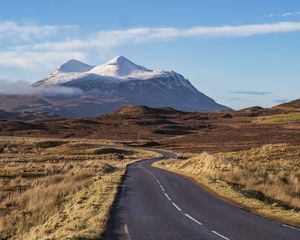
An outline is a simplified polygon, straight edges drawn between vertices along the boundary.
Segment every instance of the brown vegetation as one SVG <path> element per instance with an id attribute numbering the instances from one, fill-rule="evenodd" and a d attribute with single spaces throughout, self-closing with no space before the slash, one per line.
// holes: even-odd
<path id="1" fill-rule="evenodd" d="M 15 138 L 5 137 L 0 140 L 0 239 L 26 239 L 43 239 L 48 235 L 52 235 L 52 239 L 58 239 L 88 236 L 92 237 L 99 236 L 104 227 L 108 212 L 114 198 L 118 184 L 127 164 L 138 159 L 149 157 L 150 153 L 103 146 L 97 142 L 73 140 L 45 139 Z M 70 210 L 74 208 L 70 216 L 61 217 L 64 211 Z M 66 219 L 73 220 L 73 226 L 69 223 Z M 90 222 L 89 226 L 83 223 Z"/>
<path id="2" fill-rule="evenodd" d="M 258 107 L 249 108 L 238 111 L 231 111 L 210 113 L 190 112 L 182 112 L 169 108 L 160 108 L 156 109 L 142 106 L 126 106 L 115 112 L 104 116 L 94 117 L 82 119 L 60 119 L 34 120 L 25 122 L 15 121 L 0 121 L 0 135 L 13 136 L 56 137 L 67 139 L 72 138 L 106 139 L 120 141 L 130 141 L 157 142 L 161 147 L 173 150 L 188 152 L 199 152 L 206 151 L 210 152 L 243 150 L 268 144 L 275 144 L 286 143 L 294 145 L 299 145 L 300 141 L 300 133 L 299 110 L 297 101 L 293 101 L 290 105 L 287 104 L 269 109 Z"/>
<path id="3" fill-rule="evenodd" d="M 169 108 L 155 108 L 126 106 L 113 113 L 103 116 L 80 119 L 65 119 L 61 118 L 45 119 L 38 118 L 28 121 L 4 120 L 0 121 L 0 136 L 7 136 L 0 139 L 0 234 L 2 238 L 13 236 L 29 239 L 43 239 L 47 234 L 54 239 L 77 238 L 99 235 L 103 229 L 110 205 L 113 201 L 117 186 L 127 164 L 145 156 L 131 150 L 117 149 L 100 145 L 95 139 L 107 140 L 135 147 L 157 147 L 179 152 L 188 160 L 162 163 L 159 166 L 191 176 L 216 192 L 250 208 L 259 213 L 299 225 L 299 175 L 300 123 L 299 118 L 300 100 L 268 109 L 255 107 L 234 111 L 208 113 L 190 112 L 182 112 Z"/>

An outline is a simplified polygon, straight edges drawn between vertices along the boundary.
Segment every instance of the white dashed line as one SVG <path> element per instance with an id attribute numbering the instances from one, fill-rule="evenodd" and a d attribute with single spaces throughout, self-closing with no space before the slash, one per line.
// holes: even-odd
<path id="1" fill-rule="evenodd" d="M 166 192 L 165 195 L 170 202 L 171 200 L 171 199 Z"/>
<path id="2" fill-rule="evenodd" d="M 130 234 L 129 233 L 127 225 L 124 225 L 124 229 L 126 234 Z"/>
<path id="3" fill-rule="evenodd" d="M 177 206 L 173 201 L 172 204 L 178 211 L 182 211 L 182 209 Z"/>
<path id="4" fill-rule="evenodd" d="M 229 240 L 230 240 L 230 239 L 219 233 L 215 231 L 212 231 L 213 233 L 224 239 Z"/>
<path id="5" fill-rule="evenodd" d="M 204 225 L 202 223 L 198 221 L 194 218 L 189 215 L 190 214 L 186 214 L 184 215 L 193 221 L 200 225 Z"/>
<path id="6" fill-rule="evenodd" d="M 299 229 L 295 227 L 284 224 L 281 225 L 283 226 L 297 231 L 300 231 L 300 229 Z"/>
<path id="7" fill-rule="evenodd" d="M 127 235 L 128 239 L 129 240 L 131 239 L 129 234 L 128 227 L 125 223 L 124 228 L 124 230 Z"/>
<path id="8" fill-rule="evenodd" d="M 164 188 L 161 183 L 156 176 L 152 172 L 147 169 L 144 168 L 144 167 L 140 167 L 144 170 L 152 175 L 156 180 L 160 187 L 166 197 L 178 211 L 182 211 L 182 209 L 173 202 L 172 203 L 171 199 L 167 193 L 166 193 Z M 184 214 L 185 216 L 196 223 L 200 225 L 204 225 L 203 224 L 188 214 Z M 226 240 L 230 240 L 230 239 L 219 233 L 215 231 L 213 231 L 211 232 L 218 236 Z M 127 225 L 124 225 L 124 229 L 126 234 L 128 235 L 128 239 L 130 240 L 130 237 Z M 297 228 L 283 224 L 282 224 L 283 226 L 294 229 L 298 231 L 299 231 Z M 125 187 L 123 187 L 122 192 L 122 194 L 125 190 Z"/>

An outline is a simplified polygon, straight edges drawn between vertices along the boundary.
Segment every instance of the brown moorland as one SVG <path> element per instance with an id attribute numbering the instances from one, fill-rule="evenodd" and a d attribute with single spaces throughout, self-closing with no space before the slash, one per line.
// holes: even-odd
<path id="1" fill-rule="evenodd" d="M 195 112 L 183 112 L 175 110 L 171 108 L 151 108 L 143 106 L 126 106 L 110 114 L 104 116 L 76 119 L 66 119 L 62 118 L 50 119 L 42 119 L 27 121 L 0 121 L 0 135 L 10 136 L 57 137 L 66 139 L 71 138 L 103 139 L 119 141 L 133 141 L 154 142 L 161 147 L 177 151 L 199 153 L 203 151 L 215 152 L 222 151 L 226 151 L 243 150 L 270 144 L 288 143 L 294 145 L 300 145 L 299 108 L 300 99 L 287 104 L 280 105 L 270 109 L 266 109 L 258 107 L 249 108 L 238 111 L 210 112 L 209 113 Z"/>

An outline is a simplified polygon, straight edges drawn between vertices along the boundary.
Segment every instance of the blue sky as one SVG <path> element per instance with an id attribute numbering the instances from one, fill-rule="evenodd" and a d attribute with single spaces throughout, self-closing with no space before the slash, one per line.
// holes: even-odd
<path id="1" fill-rule="evenodd" d="M 94 65 L 100 64 L 117 55 L 123 55 L 137 63 L 153 69 L 175 70 L 190 80 L 198 89 L 221 103 L 237 109 L 255 105 L 269 107 L 285 101 L 299 98 L 300 80 L 300 1 L 265 0 L 239 1 L 235 0 L 145 1 L 124 1 L 60 0 L 36 1 L 2 0 L 0 10 L 0 82 L 22 80 L 34 82 L 49 74 L 54 68 L 70 58 L 78 59 Z"/>

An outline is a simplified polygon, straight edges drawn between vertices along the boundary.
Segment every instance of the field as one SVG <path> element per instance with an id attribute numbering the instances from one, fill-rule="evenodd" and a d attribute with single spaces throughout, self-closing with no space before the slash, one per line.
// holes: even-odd
<path id="1" fill-rule="evenodd" d="M 103 142 L 71 139 L 65 140 L 61 139 L 1 137 L 0 144 L 0 239 L 88 239 L 99 237 L 104 230 L 109 211 L 117 191 L 117 187 L 128 163 L 141 159 L 155 155 L 150 152 L 135 150 L 126 150 L 119 147 L 112 147 L 102 146 Z"/>
<path id="2" fill-rule="evenodd" d="M 166 161 L 162 161 L 154 164 L 155 166 L 182 174 L 193 178 L 201 184 L 214 192 L 239 204 L 259 214 L 300 226 L 300 147 L 286 144 L 279 144 L 275 145 L 266 145 L 262 147 L 242 151 L 230 152 L 223 152 L 211 154 L 205 152 L 200 154 L 180 154 L 178 160 Z"/>

